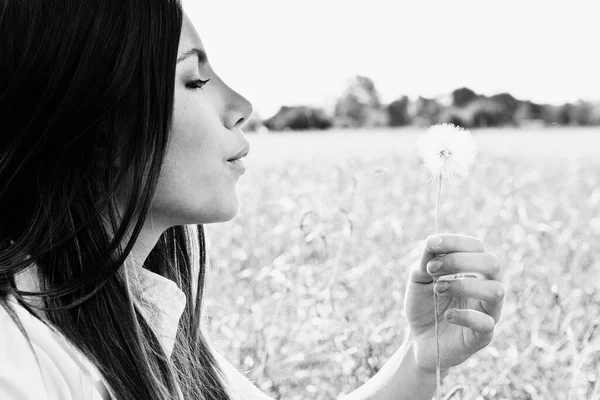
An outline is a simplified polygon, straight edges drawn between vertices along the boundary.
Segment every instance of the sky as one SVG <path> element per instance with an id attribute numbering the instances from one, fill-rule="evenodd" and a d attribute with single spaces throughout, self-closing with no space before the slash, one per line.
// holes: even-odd
<path id="1" fill-rule="evenodd" d="M 465 86 L 485 95 L 508 92 L 521 99 L 545 103 L 560 104 L 581 99 L 600 100 L 600 22 L 600 0 L 508 0 L 496 1 L 474 0 L 304 0 L 300 1 L 278 0 L 182 0 L 183 7 L 199 33 L 214 69 L 225 82 L 253 103 L 255 112 L 264 118 L 271 116 L 283 105 L 309 105 L 331 107 L 354 75 L 365 75 L 373 80 L 384 102 L 388 103 L 403 95 L 432 97 L 450 94 L 453 89 Z"/>

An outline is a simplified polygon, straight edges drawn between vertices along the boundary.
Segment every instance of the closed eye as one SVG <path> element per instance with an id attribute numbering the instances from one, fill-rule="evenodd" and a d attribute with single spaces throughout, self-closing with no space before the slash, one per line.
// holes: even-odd
<path id="1" fill-rule="evenodd" d="M 204 80 L 198 79 L 186 84 L 186 87 L 193 89 L 200 89 L 210 81 L 210 79 Z"/>

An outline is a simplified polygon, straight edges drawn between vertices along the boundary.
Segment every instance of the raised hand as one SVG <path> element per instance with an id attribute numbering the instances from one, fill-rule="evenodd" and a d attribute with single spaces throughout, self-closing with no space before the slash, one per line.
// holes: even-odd
<path id="1" fill-rule="evenodd" d="M 407 287 L 404 304 L 406 316 L 409 324 L 417 363 L 423 371 L 434 372 L 436 367 L 436 337 L 434 315 L 433 277 L 460 273 L 473 272 L 480 275 L 483 279 L 467 279 L 448 282 L 438 281 L 435 289 L 438 294 L 438 301 L 441 369 L 446 370 L 463 362 L 476 352 L 488 345 L 493 338 L 495 325 L 499 322 L 505 291 L 504 286 L 497 280 L 501 269 L 499 259 L 491 253 L 486 252 L 483 243 L 476 238 L 460 235 L 443 234 L 428 237 L 420 262 L 411 273 Z M 467 298 L 466 309 L 460 309 L 459 302 L 460 297 Z"/>

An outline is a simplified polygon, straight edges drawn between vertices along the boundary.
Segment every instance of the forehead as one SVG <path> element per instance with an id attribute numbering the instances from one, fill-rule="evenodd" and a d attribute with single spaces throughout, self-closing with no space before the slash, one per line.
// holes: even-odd
<path id="1" fill-rule="evenodd" d="M 199 35 L 194 26 L 188 15 L 184 11 L 183 16 L 183 20 L 178 51 L 178 56 L 193 47 L 195 47 L 203 49 L 204 47 Z"/>

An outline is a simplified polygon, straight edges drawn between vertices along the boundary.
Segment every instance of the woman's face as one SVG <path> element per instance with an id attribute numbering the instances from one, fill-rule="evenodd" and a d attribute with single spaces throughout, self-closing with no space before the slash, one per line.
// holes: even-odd
<path id="1" fill-rule="evenodd" d="M 211 67 L 209 62 L 194 54 L 184 57 L 193 48 L 204 51 L 203 43 L 185 12 L 178 52 L 178 63 L 176 67 L 173 128 L 151 212 L 152 222 L 163 224 L 167 227 L 186 224 L 203 224 L 230 220 L 238 213 L 239 204 L 235 185 L 243 172 L 228 160 L 249 152 L 249 144 L 241 130 L 241 125 L 247 121 L 253 111 L 251 103 L 224 83 Z M 197 80 L 208 81 L 203 85 Z"/>

